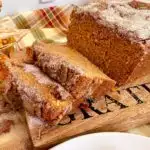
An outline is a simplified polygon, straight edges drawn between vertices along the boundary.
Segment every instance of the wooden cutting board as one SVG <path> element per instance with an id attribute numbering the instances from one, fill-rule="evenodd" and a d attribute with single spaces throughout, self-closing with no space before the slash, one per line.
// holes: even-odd
<path id="1" fill-rule="evenodd" d="M 87 104 L 89 105 L 88 109 L 83 107 L 70 114 L 63 119 L 58 126 L 54 127 L 55 126 L 50 126 L 46 123 L 36 118 L 32 117 L 26 113 L 29 130 L 33 143 L 36 148 L 50 147 L 72 137 L 83 134 L 88 133 L 99 131 L 126 131 L 133 128 L 146 124 L 150 123 L 150 82 L 145 82 L 150 80 L 150 76 L 145 78 L 143 84 L 133 86 L 133 84 L 127 86 L 116 91 L 112 93 L 109 93 L 103 97 L 100 102 L 95 102 L 91 100 L 87 100 Z"/>

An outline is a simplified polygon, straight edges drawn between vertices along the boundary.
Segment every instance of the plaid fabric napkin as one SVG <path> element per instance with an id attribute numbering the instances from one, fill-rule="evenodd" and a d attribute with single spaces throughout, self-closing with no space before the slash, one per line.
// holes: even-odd
<path id="1" fill-rule="evenodd" d="M 30 47 L 35 40 L 39 40 L 44 39 L 52 40 L 58 42 L 66 42 L 66 31 L 68 27 L 69 21 L 69 17 L 72 10 L 73 5 L 67 5 L 63 7 L 51 7 L 43 9 L 16 14 L 12 16 L 7 16 L 3 18 L 0 19 L 0 50 L 9 50 L 13 48 L 15 46 L 19 49 L 24 49 L 22 48 Z"/>

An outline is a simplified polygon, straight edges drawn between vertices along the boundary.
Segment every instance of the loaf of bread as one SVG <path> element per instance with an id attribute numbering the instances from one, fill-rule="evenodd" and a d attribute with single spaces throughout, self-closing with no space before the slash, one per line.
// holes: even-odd
<path id="1" fill-rule="evenodd" d="M 117 81 L 118 85 L 122 85 L 127 83 L 131 83 L 140 78 L 149 74 L 150 74 L 150 10 L 146 6 L 150 5 L 146 2 L 144 3 L 144 7 L 140 7 L 139 3 L 139 1 L 130 2 L 122 3 L 116 0 L 116 2 L 112 1 L 107 1 L 110 3 L 92 3 L 88 5 L 75 8 L 72 13 L 71 18 L 71 23 L 69 27 L 68 36 L 68 45 L 82 53 L 85 56 L 92 62 L 100 68 L 111 78 Z"/>
<path id="2" fill-rule="evenodd" d="M 114 87 L 115 83 L 113 80 L 108 77 L 102 72 L 86 58 L 76 51 L 64 45 L 52 44 L 47 44 L 43 42 L 39 42 L 34 44 L 33 48 L 34 58 L 35 63 L 50 77 L 62 85 L 66 90 L 72 94 L 74 98 L 78 99 L 82 99 L 91 98 L 99 100 L 99 98 Z"/>
<path id="3" fill-rule="evenodd" d="M 1 85 L 1 88 L 3 92 L 10 100 L 12 99 L 20 102 L 23 101 L 24 107 L 30 114 L 36 116 L 41 119 L 45 121 L 47 121 L 51 124 L 57 124 L 63 117 L 65 115 L 71 111 L 72 109 L 72 104 L 74 100 L 71 95 L 67 92 L 60 86 L 44 76 L 38 73 L 36 77 L 34 74 L 35 68 L 33 67 L 27 66 L 24 68 L 13 66 L 9 59 L 1 54 L 0 59 L 0 64 L 1 68 L 3 68 L 0 72 L 4 72 L 2 73 L 5 74 L 5 79 L 3 83 L 3 89 Z M 38 78 L 39 76 L 40 75 L 40 79 Z M 36 73 L 38 72 L 36 69 Z M 31 73 L 29 72 L 34 71 Z"/>

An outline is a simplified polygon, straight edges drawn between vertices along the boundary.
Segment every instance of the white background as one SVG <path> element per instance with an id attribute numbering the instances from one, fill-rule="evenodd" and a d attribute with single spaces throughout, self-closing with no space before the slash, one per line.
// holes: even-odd
<path id="1" fill-rule="evenodd" d="M 38 8 L 42 8 L 55 5 L 59 5 L 72 4 L 72 3 L 77 4 L 82 4 L 88 1 L 89 0 L 51 0 L 54 2 L 50 2 L 46 4 L 41 4 L 40 5 L 39 0 L 2 0 L 3 2 L 2 12 L 0 12 L 0 16 L 8 15 L 14 13 L 22 11 L 32 10 Z"/>

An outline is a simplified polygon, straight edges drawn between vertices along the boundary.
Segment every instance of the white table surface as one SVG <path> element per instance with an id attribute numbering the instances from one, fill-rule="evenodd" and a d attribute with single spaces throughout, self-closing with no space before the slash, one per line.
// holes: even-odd
<path id="1" fill-rule="evenodd" d="M 32 10 L 40 8 L 44 8 L 50 6 L 58 5 L 73 4 L 83 4 L 87 2 L 89 0 L 50 0 L 53 2 L 46 3 L 44 4 L 40 3 L 40 0 L 3 0 L 3 5 L 1 13 L 0 11 L 0 16 L 10 15 L 14 13 L 30 10 Z M 44 0 L 46 1 L 48 0 Z"/>

